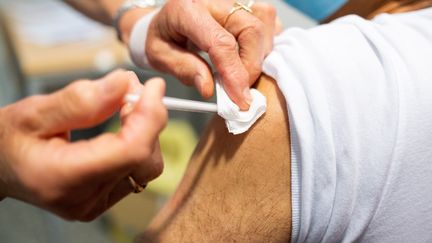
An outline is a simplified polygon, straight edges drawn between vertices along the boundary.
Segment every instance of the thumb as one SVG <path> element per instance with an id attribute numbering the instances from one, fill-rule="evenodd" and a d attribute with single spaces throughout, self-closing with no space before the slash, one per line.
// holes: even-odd
<path id="1" fill-rule="evenodd" d="M 52 135 L 64 132 L 68 130 L 86 128 L 98 124 L 110 117 L 114 112 L 118 111 L 123 103 L 123 98 L 127 91 L 131 82 L 138 79 L 136 75 L 132 72 L 119 70 L 115 71 L 96 81 L 85 80 L 81 81 L 76 81 L 62 90 L 48 96 L 40 102 L 38 110 L 41 114 L 38 115 L 43 119 L 40 131 L 45 135 Z"/>

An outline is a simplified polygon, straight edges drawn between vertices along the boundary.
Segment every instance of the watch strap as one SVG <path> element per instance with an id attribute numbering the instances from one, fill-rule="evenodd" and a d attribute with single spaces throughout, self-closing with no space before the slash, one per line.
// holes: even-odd
<path id="1" fill-rule="evenodd" d="M 126 0 L 121 4 L 116 13 L 114 16 L 112 25 L 115 29 L 117 34 L 117 38 L 122 42 L 122 38 L 120 28 L 120 21 L 123 15 L 128 11 L 132 9 L 141 8 L 152 8 L 157 7 L 163 5 L 164 1 L 158 0 Z"/>

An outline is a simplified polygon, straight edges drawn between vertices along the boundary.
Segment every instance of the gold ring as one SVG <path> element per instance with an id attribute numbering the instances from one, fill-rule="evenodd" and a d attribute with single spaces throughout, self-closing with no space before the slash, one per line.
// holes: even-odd
<path id="1" fill-rule="evenodd" d="M 141 185 L 134 180 L 132 176 L 128 176 L 128 179 L 130 184 L 133 188 L 133 192 L 135 193 L 139 193 L 143 191 L 146 187 L 146 185 Z"/>
<path id="2" fill-rule="evenodd" d="M 248 0 L 247 2 L 239 0 L 235 2 L 234 3 L 232 8 L 225 19 L 224 23 L 224 27 L 225 26 L 230 16 L 234 14 L 236 11 L 240 10 L 244 10 L 252 14 L 253 14 L 253 12 L 251 8 L 254 3 L 254 1 L 252 0 Z"/>

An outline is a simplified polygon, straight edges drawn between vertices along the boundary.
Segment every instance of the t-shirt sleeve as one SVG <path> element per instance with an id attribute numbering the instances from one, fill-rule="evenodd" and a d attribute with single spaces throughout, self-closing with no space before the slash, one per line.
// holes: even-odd
<path id="1" fill-rule="evenodd" d="M 292 209 L 293 219 L 292 242 L 349 242 L 363 240 L 367 242 L 426 242 L 432 240 L 432 215 L 424 210 L 432 210 L 432 132 L 432 8 L 411 13 L 394 15 L 380 15 L 371 22 L 356 16 L 349 16 L 309 30 L 295 28 L 289 29 L 276 38 L 274 49 L 264 62 L 264 71 L 276 80 L 287 102 L 292 144 Z"/>

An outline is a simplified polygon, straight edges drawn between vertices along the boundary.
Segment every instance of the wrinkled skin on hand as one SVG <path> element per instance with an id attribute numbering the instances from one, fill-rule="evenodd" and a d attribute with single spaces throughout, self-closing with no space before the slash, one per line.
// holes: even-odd
<path id="1" fill-rule="evenodd" d="M 172 0 L 167 2 L 157 15 L 152 20 L 148 33 L 145 50 L 151 65 L 158 70 L 172 74 L 187 85 L 192 85 L 196 87 L 202 96 L 207 98 L 212 96 L 214 91 L 214 82 L 209 64 L 195 51 L 202 50 L 208 54 L 212 63 L 221 76 L 223 85 L 229 96 L 242 110 L 247 110 L 251 102 L 249 88 L 258 78 L 262 70 L 261 66 L 265 56 L 271 51 L 274 34 L 280 29 L 276 17 L 276 11 L 271 5 L 264 3 L 256 3 L 252 6 L 253 14 L 243 10 L 239 10 L 230 15 L 229 13 L 233 6 L 234 0 L 211 1 L 207 0 Z"/>
<path id="2" fill-rule="evenodd" d="M 0 196 L 11 197 L 30 203 L 55 213 L 66 219 L 87 221 L 93 219 L 131 192 L 133 188 L 126 178 L 131 174 L 139 184 L 145 184 L 156 177 L 162 172 L 163 164 L 157 141 L 158 135 L 166 123 L 167 112 L 162 100 L 165 90 L 165 85 L 162 79 L 149 80 L 143 87 L 134 73 L 123 71 L 116 71 L 96 81 L 84 80 L 74 82 L 64 89 L 49 95 L 30 97 L 1 109 L 0 110 Z M 143 97 L 135 106 L 123 111 L 123 124 L 120 132 L 116 134 L 104 134 L 89 140 L 73 142 L 69 142 L 69 132 L 74 129 L 87 128 L 100 123 L 124 106 L 123 98 L 126 93 L 140 91 Z"/>

